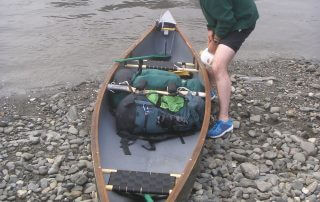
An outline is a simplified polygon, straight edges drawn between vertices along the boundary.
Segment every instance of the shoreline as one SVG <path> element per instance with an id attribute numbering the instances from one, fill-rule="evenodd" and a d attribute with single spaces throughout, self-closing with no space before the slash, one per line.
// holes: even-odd
<path id="1" fill-rule="evenodd" d="M 272 200 L 297 201 L 315 201 L 320 200 L 320 110 L 319 104 L 320 96 L 320 64 L 307 60 L 300 60 L 280 58 L 271 58 L 266 60 L 244 61 L 238 60 L 233 62 L 231 69 L 233 92 L 231 103 L 231 115 L 235 121 L 235 128 L 233 132 L 225 137 L 214 140 L 207 140 L 203 150 L 203 155 L 201 161 L 201 171 L 198 176 L 191 195 L 189 201 L 242 201 L 253 200 L 268 201 Z M 93 201 L 92 193 L 96 190 L 91 160 L 90 141 L 90 131 L 91 115 L 100 83 L 96 81 L 85 81 L 78 85 L 63 87 L 51 90 L 36 91 L 29 95 L 12 96 L 8 98 L 0 98 L 0 136 L 2 140 L 0 158 L 0 201 L 50 200 L 79 201 Z M 214 112 L 218 109 L 214 107 Z"/>

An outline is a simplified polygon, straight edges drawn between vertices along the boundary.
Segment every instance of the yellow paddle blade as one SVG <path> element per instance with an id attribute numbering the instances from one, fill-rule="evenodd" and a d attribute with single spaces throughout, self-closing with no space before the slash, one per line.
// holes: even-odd
<path id="1" fill-rule="evenodd" d="M 173 71 L 173 73 L 177 74 L 179 76 L 190 76 L 190 72 L 189 71 L 181 70 L 176 70 L 178 71 Z"/>

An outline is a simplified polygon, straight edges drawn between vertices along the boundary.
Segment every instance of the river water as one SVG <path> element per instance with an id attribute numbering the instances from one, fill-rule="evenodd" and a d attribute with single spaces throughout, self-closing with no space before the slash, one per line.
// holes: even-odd
<path id="1" fill-rule="evenodd" d="M 108 67 L 112 65 L 112 60 L 117 58 L 165 11 L 169 9 L 185 34 L 190 40 L 197 51 L 204 48 L 206 44 L 206 23 L 198 4 L 198 0 L 97 0 L 0 0 L 0 96 L 16 94 L 26 94 L 30 91 L 43 88 L 58 87 L 64 85 L 73 85 L 86 80 L 102 80 Z M 237 59 L 258 59 L 272 56 L 293 57 L 304 57 L 312 59 L 319 59 L 320 45 L 319 0 L 284 0 L 280 2 L 276 0 L 258 0 L 257 3 L 261 16 L 255 31 L 238 54 Z"/>

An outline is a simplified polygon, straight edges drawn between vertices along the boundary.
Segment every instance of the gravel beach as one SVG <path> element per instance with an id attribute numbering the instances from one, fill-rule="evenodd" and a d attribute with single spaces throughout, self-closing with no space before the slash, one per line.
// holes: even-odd
<path id="1" fill-rule="evenodd" d="M 234 61 L 230 69 L 232 80 L 232 90 L 231 115 L 234 120 L 234 131 L 225 137 L 206 141 L 201 162 L 201 171 L 196 180 L 189 201 L 290 201 L 294 202 L 305 201 L 315 202 L 320 200 L 320 63 L 315 61 L 279 58 L 272 58 L 256 61 Z M 90 132 L 91 116 L 100 81 L 87 81 L 75 86 L 40 90 L 25 96 L 0 97 L 0 201 L 95 201 L 95 184 L 90 147 Z M 213 119 L 217 110 L 217 103 L 213 103 Z"/>

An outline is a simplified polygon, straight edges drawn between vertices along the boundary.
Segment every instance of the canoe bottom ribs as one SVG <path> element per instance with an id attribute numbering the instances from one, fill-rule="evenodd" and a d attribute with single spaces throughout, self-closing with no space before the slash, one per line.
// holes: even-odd
<path id="1" fill-rule="evenodd" d="M 150 194 L 165 195 L 169 195 L 175 184 L 176 179 L 176 175 L 162 173 L 142 172 L 134 171 L 118 170 L 115 172 L 111 172 L 108 184 L 106 187 L 108 190 L 113 191 L 123 192 L 130 193 Z"/>

